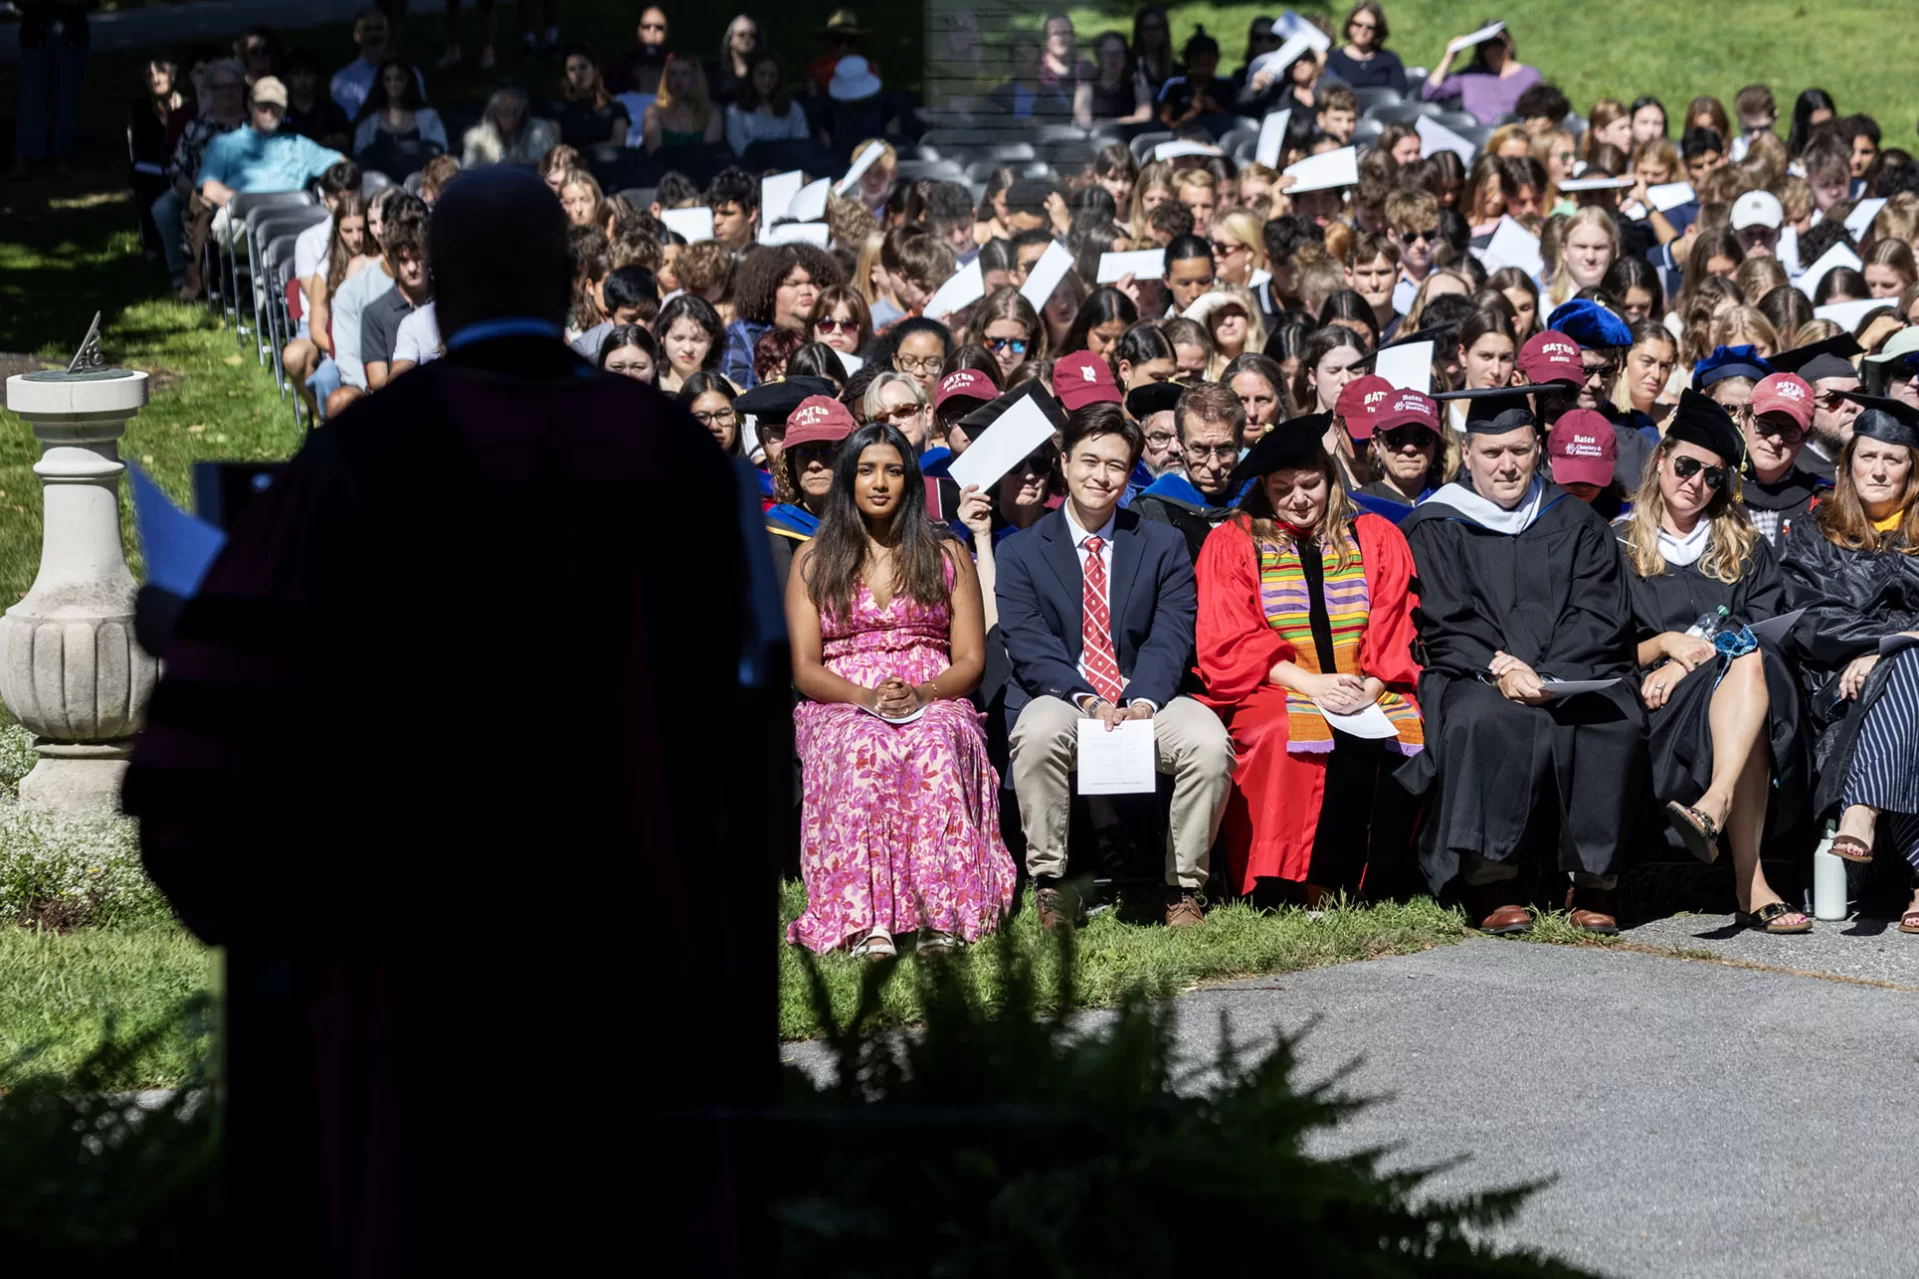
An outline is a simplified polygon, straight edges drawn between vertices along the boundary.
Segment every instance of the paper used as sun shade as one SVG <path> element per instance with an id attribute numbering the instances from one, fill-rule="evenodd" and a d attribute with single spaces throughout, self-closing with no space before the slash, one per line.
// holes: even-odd
<path id="1" fill-rule="evenodd" d="M 884 144 L 875 140 L 867 146 L 854 161 L 848 172 L 834 188 L 835 193 L 843 195 L 857 183 L 866 170 L 884 155 Z"/>
<path id="2" fill-rule="evenodd" d="M 948 466 L 948 475 L 962 490 L 973 485 L 986 490 L 1053 436 L 1056 426 L 1037 402 L 1029 398 L 1016 403 L 998 418 L 962 453 Z"/>
<path id="3" fill-rule="evenodd" d="M 953 313 L 984 296 L 983 270 L 976 256 L 975 259 L 942 284 L 925 306 L 923 314 L 936 319 Z"/>
<path id="4" fill-rule="evenodd" d="M 769 224 L 789 216 L 789 206 L 804 183 L 804 173 L 796 170 L 765 177 L 761 182 L 760 207 L 762 224 Z"/>
<path id="5" fill-rule="evenodd" d="M 1295 178 L 1295 184 L 1285 191 L 1290 196 L 1312 191 L 1356 185 L 1358 181 L 1357 147 L 1346 147 L 1340 149 L 1311 156 L 1285 169 L 1284 173 Z"/>
<path id="6" fill-rule="evenodd" d="M 710 207 L 698 207 L 662 210 L 660 220 L 670 230 L 682 236 L 689 244 L 713 239 L 713 216 Z"/>
<path id="7" fill-rule="evenodd" d="M 1490 241 L 1481 255 L 1481 260 L 1490 272 L 1508 266 L 1516 267 L 1535 277 L 1543 267 L 1539 239 L 1510 216 L 1502 216 Z"/>
<path id="8" fill-rule="evenodd" d="M 1836 243 L 1809 266 L 1795 284 L 1809 299 L 1815 295 L 1819 282 L 1832 270 L 1843 267 L 1858 271 L 1863 269 L 1863 261 L 1845 243 Z"/>
<path id="9" fill-rule="evenodd" d="M 1106 284 L 1115 282 L 1130 274 L 1141 280 L 1157 280 L 1164 276 L 1164 249 L 1155 249 L 1101 254 L 1097 268 L 1095 284 Z"/>
<path id="10" fill-rule="evenodd" d="M 1055 289 L 1074 264 L 1073 254 L 1057 241 L 1052 241 L 1030 271 L 1027 280 L 1019 292 L 1037 310 L 1043 310 L 1051 300 Z"/>
<path id="11" fill-rule="evenodd" d="M 1291 107 L 1268 114 L 1262 121 L 1256 147 L 1255 162 L 1270 168 L 1279 168 L 1284 142 L 1292 113 Z"/>
<path id="12" fill-rule="evenodd" d="M 1429 157 L 1441 151 L 1451 151 L 1458 155 L 1462 161 L 1470 165 L 1478 149 L 1473 142 L 1437 121 L 1423 115 L 1415 118 L 1414 127 L 1421 142 L 1421 158 Z"/>

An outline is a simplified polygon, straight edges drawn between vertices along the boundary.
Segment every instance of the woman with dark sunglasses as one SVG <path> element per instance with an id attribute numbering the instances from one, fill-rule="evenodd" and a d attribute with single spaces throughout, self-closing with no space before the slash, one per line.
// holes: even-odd
<path id="1" fill-rule="evenodd" d="M 1767 835 L 1790 830 L 1806 814 L 1807 768 L 1792 672 L 1776 650 L 1762 647 L 1749 628 L 1787 610 L 1786 583 L 1773 552 L 1736 499 L 1734 470 L 1744 450 L 1739 432 L 1724 407 L 1691 389 L 1685 390 L 1619 530 L 1638 645 L 1654 789 L 1676 841 L 1705 863 L 1718 859 L 1722 835 L 1731 852 L 1738 924 L 1767 933 L 1807 933 L 1812 921 L 1786 905 L 1767 882 L 1758 854 Z"/>
<path id="2" fill-rule="evenodd" d="M 870 310 L 857 290 L 843 284 L 825 288 L 818 296 L 808 324 L 808 341 L 822 343 L 848 355 L 855 355 L 874 337 Z"/>
<path id="3" fill-rule="evenodd" d="M 1460 448 L 1456 433 L 1441 431 L 1418 421 L 1373 430 L 1369 445 L 1372 472 L 1378 478 L 1357 490 L 1357 494 L 1413 506 L 1429 493 L 1454 479 L 1460 468 Z"/>
<path id="4" fill-rule="evenodd" d="M 979 303 L 969 327 L 980 343 L 994 356 L 1004 380 L 1009 380 L 1017 368 L 1029 359 L 1044 359 L 1047 355 L 1047 332 L 1032 304 L 1014 287 L 996 289 Z"/>

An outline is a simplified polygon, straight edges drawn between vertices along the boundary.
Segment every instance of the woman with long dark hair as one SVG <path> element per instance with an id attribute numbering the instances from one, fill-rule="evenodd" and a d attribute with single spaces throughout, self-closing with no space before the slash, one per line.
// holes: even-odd
<path id="1" fill-rule="evenodd" d="M 1055 354 L 1061 357 L 1084 349 L 1103 359 L 1109 359 L 1123 334 L 1139 319 L 1137 307 L 1130 298 L 1111 286 L 1099 286 L 1081 303 L 1072 326 Z"/>
<path id="2" fill-rule="evenodd" d="M 1522 92 L 1543 80 L 1538 68 L 1519 62 L 1511 30 L 1503 29 L 1490 37 L 1470 45 L 1464 36 L 1452 39 L 1420 88 L 1420 97 L 1429 101 L 1458 97 L 1462 109 L 1475 117 L 1483 125 L 1492 125 L 1502 116 L 1514 111 Z M 1473 60 L 1457 74 L 1451 71 L 1460 53 L 1471 47 Z"/>
<path id="3" fill-rule="evenodd" d="M 376 169 L 397 180 L 421 169 L 430 158 L 446 152 L 450 143 L 438 113 L 426 105 L 413 70 L 403 61 L 391 57 L 381 64 L 354 123 L 353 155 L 365 168 Z"/>
<path id="4" fill-rule="evenodd" d="M 724 127 L 727 144 L 737 155 L 743 155 L 753 142 L 807 139 L 809 132 L 804 110 L 785 90 L 782 64 L 777 55 L 764 48 L 753 55 L 749 73 L 731 94 L 715 94 L 715 101 L 725 100 Z"/>
<path id="5" fill-rule="evenodd" d="M 993 932 L 1011 903 L 1017 871 L 998 831 L 998 776 L 988 758 L 982 715 L 967 700 L 985 668 L 982 598 L 971 557 L 926 514 L 923 480 L 911 445 L 892 427 L 877 423 L 854 430 L 841 448 L 817 535 L 797 553 L 785 596 L 794 683 L 803 699 L 794 714 L 803 793 L 801 861 L 808 892 L 808 908 L 788 929 L 788 940 L 821 952 L 849 945 L 857 959 L 881 959 L 896 955 L 895 936 L 918 933 L 921 951 L 949 950 Z M 810 413 L 845 412 L 835 401 L 806 400 L 788 421 L 800 426 Z"/>
<path id="6" fill-rule="evenodd" d="M 600 146 L 622 146 L 628 141 L 631 124 L 628 108 L 610 92 L 602 77 L 599 61 L 590 46 L 579 44 L 566 50 L 559 90 L 557 115 L 562 141 L 567 145 L 582 149 Z"/>
<path id="7" fill-rule="evenodd" d="M 1163 382 L 1172 378 L 1176 370 L 1176 355 L 1171 343 L 1159 326 L 1151 321 L 1140 321 L 1126 330 L 1108 357 L 1117 383 L 1123 394 L 1147 382 Z"/>
<path id="8" fill-rule="evenodd" d="M 1233 488 L 1253 480 L 1234 515 L 1208 535 L 1198 561 L 1197 665 L 1211 705 L 1232 735 L 1237 763 L 1222 824 L 1231 889 L 1246 895 L 1263 879 L 1291 884 L 1311 906 L 1336 892 L 1357 893 L 1403 850 L 1412 832 L 1406 804 L 1392 802 L 1388 770 L 1424 748 L 1423 724 L 1415 695 L 1413 561 L 1405 540 L 1386 518 L 1357 512 L 1342 487 L 1334 460 L 1321 448 L 1318 424 L 1291 422 L 1264 435 L 1232 475 Z M 1350 734 L 1330 716 L 1381 717 L 1392 735 L 1374 738 Z"/>
<path id="9" fill-rule="evenodd" d="M 1797 159 L 1809 141 L 1814 127 L 1836 118 L 1836 107 L 1830 94 L 1819 88 L 1806 88 L 1799 94 L 1794 104 L 1790 129 L 1787 140 L 1787 148 L 1790 158 Z"/>
<path id="10" fill-rule="evenodd" d="M 1166 80 L 1183 72 L 1183 66 L 1174 58 L 1167 12 L 1161 4 L 1142 5 L 1135 14 L 1131 52 L 1137 74 L 1150 100 L 1155 101 Z"/>
<path id="11" fill-rule="evenodd" d="M 1872 861 L 1882 832 L 1897 853 L 1919 869 L 1919 675 L 1919 651 L 1907 648 L 1884 652 L 1881 637 L 1919 633 L 1919 411 L 1897 401 L 1840 391 L 1842 397 L 1868 406 L 1852 422 L 1852 434 L 1835 465 L 1833 492 L 1816 507 L 1814 524 L 1787 537 L 1784 565 L 1791 605 L 1808 610 L 1793 633 L 1803 651 L 1800 676 L 1818 736 L 1813 754 L 1820 776 L 1814 798 L 1814 817 L 1840 820 L 1832 852 L 1851 861 Z M 1919 933 L 1918 890 L 1899 924 L 1901 932 Z"/>
<path id="12" fill-rule="evenodd" d="M 1803 814 L 1807 788 L 1793 673 L 1778 653 L 1761 648 L 1749 627 L 1786 611 L 1785 583 L 1771 550 L 1736 498 L 1736 468 L 1744 450 L 1739 430 L 1721 405 L 1688 388 L 1647 468 L 1620 532 L 1648 721 L 1654 792 L 1678 841 L 1704 862 L 1717 860 L 1722 834 L 1731 851 L 1738 922 L 1756 930 L 1778 934 L 1810 932 L 1811 920 L 1786 905 L 1767 882 L 1759 860 L 1765 833 L 1790 830 Z M 1709 629 L 1698 624 L 1702 616 L 1718 619 Z"/>

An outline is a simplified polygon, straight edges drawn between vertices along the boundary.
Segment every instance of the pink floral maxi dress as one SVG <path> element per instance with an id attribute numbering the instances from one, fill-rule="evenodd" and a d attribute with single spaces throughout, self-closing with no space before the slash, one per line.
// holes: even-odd
<path id="1" fill-rule="evenodd" d="M 998 830 L 998 776 L 988 758 L 982 716 L 965 700 L 938 700 L 912 723 L 893 725 L 854 705 L 802 702 L 794 711 L 803 782 L 802 868 L 808 892 L 808 909 L 788 928 L 788 939 L 823 953 L 878 927 L 897 935 L 935 928 L 971 942 L 994 930 L 1013 896 L 1017 870 Z M 869 689 L 891 675 L 916 685 L 932 679 L 950 664 L 950 604 L 929 607 L 900 594 L 881 609 L 862 582 L 848 617 L 821 615 L 822 657 L 830 671 Z"/>

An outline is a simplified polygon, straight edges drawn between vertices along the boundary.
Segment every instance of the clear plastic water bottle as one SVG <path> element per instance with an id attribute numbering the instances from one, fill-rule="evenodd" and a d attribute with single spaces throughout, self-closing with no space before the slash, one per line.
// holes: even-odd
<path id="1" fill-rule="evenodd" d="M 1729 606 L 1721 605 L 1716 610 L 1704 614 L 1684 633 L 1689 637 L 1711 639 L 1718 633 L 1729 613 Z"/>

